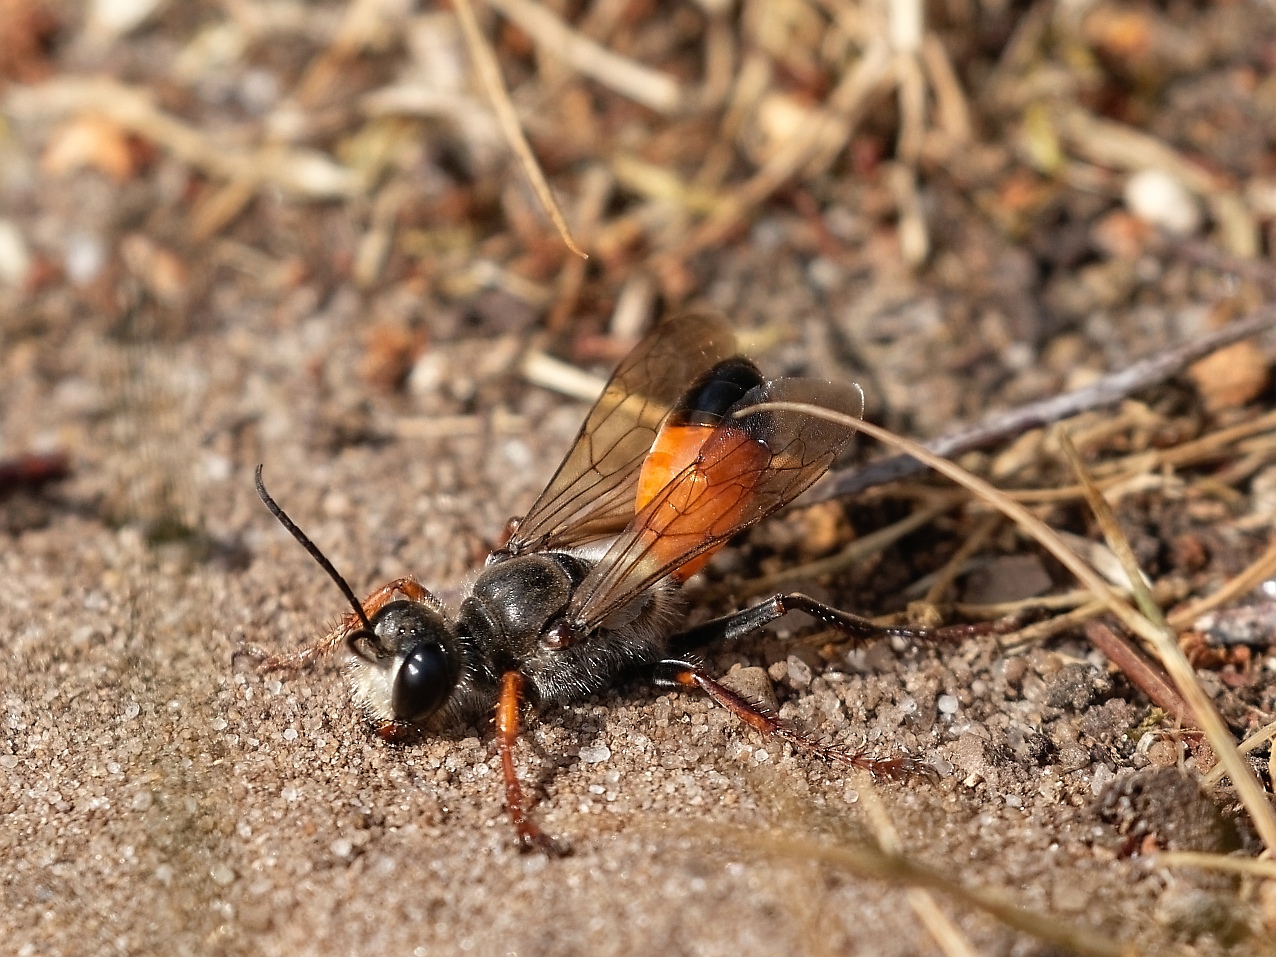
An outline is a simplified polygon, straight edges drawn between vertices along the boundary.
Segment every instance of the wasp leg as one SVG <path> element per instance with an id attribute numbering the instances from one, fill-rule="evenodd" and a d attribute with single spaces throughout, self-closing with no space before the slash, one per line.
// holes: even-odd
<path id="1" fill-rule="evenodd" d="M 525 680 L 516 670 L 504 673 L 496 715 L 497 739 L 502 764 L 507 812 L 517 833 L 521 849 L 526 850 L 538 849 L 549 855 L 560 856 L 566 853 L 565 849 L 558 845 L 535 824 L 525 806 L 522 790 L 514 764 L 514 751 L 519 729 L 519 708 Z"/>
<path id="2" fill-rule="evenodd" d="M 788 742 L 797 748 L 834 763 L 867 771 L 874 776 L 895 777 L 935 773 L 929 765 L 907 758 L 876 760 L 862 753 L 850 752 L 820 744 L 805 734 L 789 726 L 763 708 L 719 682 L 698 666 L 685 660 L 669 659 L 657 663 L 655 678 L 656 684 L 668 687 L 699 689 L 746 724 L 763 733 Z"/>
<path id="3" fill-rule="evenodd" d="M 270 654 L 255 646 L 248 646 L 236 649 L 232 661 L 242 655 L 256 659 L 258 670 L 299 670 L 310 666 L 317 660 L 330 654 L 342 646 L 348 637 L 362 625 L 360 619 L 353 614 L 346 614 L 334 630 L 314 643 L 292 652 L 277 654 Z M 399 593 L 411 601 L 432 601 L 431 593 L 418 582 L 408 577 L 394 580 L 379 588 L 363 600 L 362 606 L 367 617 L 372 618 Z"/>
<path id="4" fill-rule="evenodd" d="M 914 640 L 965 638 L 994 629 L 992 624 L 958 625 L 935 628 L 892 626 L 879 626 L 867 619 L 826 605 L 800 593 L 776 595 L 752 607 L 708 621 L 674 636 L 671 640 L 671 647 L 680 652 L 693 650 L 713 642 L 736 640 L 743 638 L 792 611 L 802 611 L 851 638 L 864 640 L 887 637 L 898 637 Z"/>

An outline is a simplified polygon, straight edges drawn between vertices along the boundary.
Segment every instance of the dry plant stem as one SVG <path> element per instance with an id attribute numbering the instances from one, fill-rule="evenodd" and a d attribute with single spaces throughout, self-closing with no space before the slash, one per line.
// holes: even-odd
<path id="1" fill-rule="evenodd" d="M 1079 155 L 1096 165 L 1131 171 L 1153 168 L 1165 170 L 1194 192 L 1206 197 L 1222 192 L 1221 181 L 1202 167 L 1189 161 L 1162 140 L 1131 126 L 1100 118 L 1080 108 L 1073 107 L 1061 111 L 1056 118 L 1056 124 L 1062 139 L 1066 140 Z"/>
<path id="2" fill-rule="evenodd" d="M 538 44 L 566 65 L 617 92 L 659 113 L 672 114 L 683 111 L 687 106 L 676 79 L 614 53 L 575 30 L 548 9 L 529 0 L 488 0 L 488 4 L 517 24 Z"/>
<path id="3" fill-rule="evenodd" d="M 935 95 L 937 120 L 953 146 L 966 145 L 972 138 L 972 127 L 969 106 L 949 57 L 941 41 L 934 34 L 926 34 L 920 52 L 930 85 Z"/>
<path id="4" fill-rule="evenodd" d="M 1000 647 L 1006 652 L 1015 652 L 1086 623 L 1103 614 L 1107 609 L 1107 605 L 1101 600 L 1090 600 L 1069 612 L 1025 627 L 1009 634 L 999 640 Z"/>
<path id="5" fill-rule="evenodd" d="M 1219 590 L 1175 612 L 1168 617 L 1169 626 L 1176 630 L 1191 628 L 1200 617 L 1212 610 L 1242 596 L 1276 573 L 1276 537 L 1275 536 L 1261 557 L 1222 586 Z"/>
<path id="6" fill-rule="evenodd" d="M 1163 852 L 1156 855 L 1151 859 L 1153 863 L 1174 867 L 1195 867 L 1237 874 L 1250 877 L 1270 879 L 1276 879 L 1276 861 L 1230 857 L 1222 855 L 1200 852 Z"/>
<path id="7" fill-rule="evenodd" d="M 614 180 L 609 171 L 604 166 L 593 166 L 582 177 L 576 220 L 576 225 L 583 243 L 590 244 L 607 202 L 611 195 Z M 556 300 L 546 320 L 546 327 L 551 333 L 560 331 L 568 325 L 578 303 L 580 292 L 586 277 L 587 261 L 579 256 L 568 260 L 564 266 L 559 280 Z"/>
<path id="8" fill-rule="evenodd" d="M 787 182 L 811 158 L 813 150 L 819 148 L 823 157 L 834 143 L 830 163 L 849 136 L 869 97 L 890 75 L 890 54 L 884 43 L 870 47 L 853 70 L 846 75 L 830 95 L 824 110 L 815 112 L 769 160 L 766 164 L 734 193 L 727 208 L 704 222 L 685 240 L 667 255 L 675 261 L 681 262 L 724 239 L 761 203 Z"/>
<path id="9" fill-rule="evenodd" d="M 1248 754 L 1265 743 L 1276 737 L 1276 721 L 1266 725 L 1240 743 L 1237 749 L 1243 754 Z M 1217 766 L 1202 778 L 1202 784 L 1206 787 L 1214 787 L 1224 778 L 1224 770 L 1221 766 Z"/>
<path id="10" fill-rule="evenodd" d="M 1235 454 L 1237 442 L 1276 427 L 1276 410 L 1248 421 L 1207 434 L 1198 439 L 1163 450 L 1141 451 L 1109 463 L 1104 478 L 1095 480 L 1096 487 L 1105 492 L 1162 467 L 1180 467 Z M 1006 493 L 1018 502 L 1039 504 L 1068 502 L 1085 496 L 1084 485 L 1079 484 L 1063 487 L 1012 490 Z M 1266 463 L 1266 454 L 1260 456 L 1262 464 Z M 1216 474 L 1212 479 L 1219 480 Z"/>
<path id="11" fill-rule="evenodd" d="M 1197 722 L 1233 783 L 1267 848 L 1276 850 L 1276 812 L 1261 784 L 1238 750 L 1230 732 L 1201 685 L 1143 578 L 1128 542 L 1107 502 L 1091 481 L 1075 448 L 1064 433 L 1058 437 L 1087 491 L 1087 501 L 1104 531 L 1109 547 L 1122 560 L 1143 615 L 1138 615 L 1109 591 L 1124 623 L 1152 645 L 1183 697 L 1197 718 Z"/>
<path id="12" fill-rule="evenodd" d="M 588 258 L 573 240 L 562 213 L 554 199 L 548 183 L 524 135 L 516 111 L 507 91 L 497 61 L 478 24 L 469 0 L 454 0 L 454 7 L 478 74 L 511 148 L 521 163 L 533 189 L 567 247 L 581 259 Z"/>
<path id="13" fill-rule="evenodd" d="M 947 957 L 977 957 L 978 953 L 960 930 L 940 908 L 929 891 L 918 887 L 910 887 L 905 892 L 912 908 Z M 902 844 L 871 774 L 856 771 L 854 778 L 857 791 L 861 796 L 870 827 L 881 849 L 888 854 L 897 857 L 904 855 Z"/>
<path id="14" fill-rule="evenodd" d="M 1276 325 L 1276 306 L 1269 306 L 1215 331 L 1148 357 L 1080 389 L 991 416 L 975 425 L 928 442 L 920 448 L 939 456 L 952 456 L 993 444 L 1004 439 L 1082 412 L 1116 403 L 1136 392 L 1166 380 L 1201 358 L 1225 346 L 1254 335 Z M 805 501 L 811 503 L 854 494 L 868 488 L 921 472 L 925 466 L 911 456 L 899 454 L 864 467 L 833 472 L 811 492 Z"/>
<path id="15" fill-rule="evenodd" d="M 902 857 L 875 849 L 828 845 L 787 837 L 770 837 L 750 832 L 732 834 L 734 844 L 775 856 L 804 861 L 817 860 L 862 876 L 906 887 L 917 887 L 939 892 L 962 904 L 984 911 L 1014 929 L 1087 957 L 1129 957 L 1137 952 L 1084 929 L 1067 925 L 1056 919 L 1017 906 L 1009 902 L 1002 893 L 992 890 L 965 886 L 951 874 L 940 872 Z"/>
<path id="16" fill-rule="evenodd" d="M 1052 529 L 1021 505 L 1015 502 L 985 481 L 914 443 L 878 426 L 814 406 L 800 403 L 765 403 L 739 411 L 737 415 L 765 408 L 784 409 L 856 426 L 861 431 L 910 455 L 966 488 L 1013 520 L 1052 554 L 1106 605 L 1125 627 L 1150 643 L 1156 650 L 1178 690 L 1201 721 L 1201 728 L 1233 782 L 1265 845 L 1276 849 L 1276 813 L 1257 779 L 1236 749 L 1235 743 L 1211 701 L 1197 681 L 1173 634 L 1142 616 L 1117 594 L 1097 572 L 1073 552 Z"/>
<path id="17" fill-rule="evenodd" d="M 843 571 L 878 553 L 903 537 L 923 527 L 963 502 L 966 498 L 964 494 L 960 496 L 945 496 L 891 525 L 857 539 L 837 553 L 826 558 L 782 570 L 773 574 L 739 583 L 727 583 L 695 590 L 695 594 L 699 601 L 728 596 L 742 597 L 785 589 L 796 582 L 813 579 Z"/>
<path id="18" fill-rule="evenodd" d="M 982 547 L 1001 524 L 1002 518 L 997 512 L 985 516 L 980 523 L 939 571 L 923 599 L 927 604 L 937 604 L 958 576 L 965 563 Z"/>
<path id="19" fill-rule="evenodd" d="M 317 199 L 340 198 L 357 194 L 360 189 L 359 175 L 317 151 L 269 146 L 252 152 L 228 147 L 225 136 L 214 139 L 156 108 L 149 93 L 105 77 L 55 79 L 36 87 L 14 87 L 4 106 L 18 116 L 29 116 L 47 120 L 57 116 L 95 112 L 167 151 L 179 160 L 216 177 L 258 185 L 268 183 L 299 196 Z"/>
<path id="20" fill-rule="evenodd" d="M 1102 622 L 1090 621 L 1084 629 L 1087 639 L 1107 657 L 1137 687 L 1145 693 L 1152 702 L 1175 718 L 1180 725 L 1198 727 L 1200 723 L 1187 704 L 1175 689 L 1169 678 L 1160 667 L 1146 657 L 1131 643 Z"/>
<path id="21" fill-rule="evenodd" d="M 1015 601 L 985 604 L 957 603 L 953 607 L 964 617 L 985 619 L 1009 616 L 1032 610 L 1074 609 L 1092 600 L 1089 592 L 1083 589 L 1077 589 L 1066 593 L 1029 598 Z"/>

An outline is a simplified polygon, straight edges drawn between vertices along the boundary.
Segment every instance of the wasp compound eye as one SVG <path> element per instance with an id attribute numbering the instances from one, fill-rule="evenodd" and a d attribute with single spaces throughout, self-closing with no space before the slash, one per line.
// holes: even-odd
<path id="1" fill-rule="evenodd" d="M 392 707 L 397 719 L 405 721 L 419 721 L 430 715 L 444 703 L 456 682 L 456 669 L 444 648 L 436 642 L 422 642 L 414 647 L 405 658 L 395 680 L 392 698 Z"/>

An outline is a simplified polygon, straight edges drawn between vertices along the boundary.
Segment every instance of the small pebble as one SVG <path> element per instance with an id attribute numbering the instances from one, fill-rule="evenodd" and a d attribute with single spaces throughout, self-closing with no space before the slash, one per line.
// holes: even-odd
<path id="1" fill-rule="evenodd" d="M 953 695 L 943 694 L 937 700 L 937 707 L 940 713 L 951 715 L 954 714 L 959 710 L 960 704 L 959 700 Z"/>
<path id="2" fill-rule="evenodd" d="M 210 876 L 214 883 L 222 887 L 228 886 L 235 881 L 236 875 L 233 869 L 225 864 L 217 864 L 210 870 Z"/>
<path id="3" fill-rule="evenodd" d="M 96 278 L 105 264 L 106 254 L 100 238 L 89 234 L 77 233 L 69 237 L 66 244 L 64 264 L 68 278 L 76 285 L 87 285 Z"/>
<path id="4" fill-rule="evenodd" d="M 25 281 L 30 269 L 30 257 L 24 238 L 16 225 L 8 220 L 0 219 L 0 284 L 19 286 Z"/>
<path id="5" fill-rule="evenodd" d="M 579 757 L 582 762 L 589 763 L 599 763 L 606 762 L 611 756 L 611 749 L 605 745 L 595 745 L 580 748 L 579 753 Z"/>
<path id="6" fill-rule="evenodd" d="M 1131 176 L 1125 187 L 1124 198 L 1126 205 L 1135 216 L 1174 235 L 1183 237 L 1195 234 L 1201 226 L 1202 214 L 1195 198 L 1179 180 L 1166 171 L 1157 169 L 1145 169 Z"/>

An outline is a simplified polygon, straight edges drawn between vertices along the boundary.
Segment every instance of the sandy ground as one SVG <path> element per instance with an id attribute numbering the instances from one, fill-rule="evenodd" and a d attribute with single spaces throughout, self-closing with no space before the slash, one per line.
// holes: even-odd
<path id="1" fill-rule="evenodd" d="M 488 728 L 462 729 L 455 737 L 387 745 L 369 731 L 334 668 L 264 678 L 230 660 L 240 642 L 294 648 L 342 611 L 340 595 L 254 500 L 249 470 L 262 459 L 274 492 L 361 590 L 408 572 L 440 587 L 459 585 L 485 537 L 530 499 L 568 442 L 584 407 L 527 388 L 481 435 L 401 437 L 426 428 L 414 418 L 372 417 L 383 439 L 324 452 L 320 391 L 307 385 L 304 356 L 340 334 L 329 313 L 279 329 L 169 349 L 150 378 L 150 403 L 183 409 L 180 430 L 157 429 L 137 440 L 113 434 L 102 365 L 158 363 L 161 353 L 122 356 L 93 341 L 61 359 L 84 373 L 12 389 L 7 414 L 79 438 L 75 476 L 55 491 L 6 501 L 4 636 L 3 931 L 10 953 L 329 954 L 916 953 L 934 950 L 900 891 L 744 842 L 777 832 L 833 845 L 867 840 L 858 785 L 840 771 L 761 739 L 694 695 L 653 693 L 638 681 L 535 721 L 520 754 L 542 824 L 575 850 L 563 861 L 518 853 L 503 813 L 498 768 Z M 1191 939 L 1206 950 L 1244 936 L 1249 917 L 1229 882 L 1178 875 L 1118 856 L 1130 821 L 1097 812 L 1094 798 L 1115 778 L 1157 771 L 1124 735 L 1146 707 L 1076 640 L 1007 660 L 987 638 L 943 648 L 864 647 L 810 663 L 782 641 L 767 639 L 711 657 L 713 668 L 768 667 L 785 716 L 831 739 L 886 755 L 907 752 L 934 762 L 942 776 L 880 788 L 908 852 L 964 882 L 1003 888 L 1015 902 L 1149 947 Z M 114 525 L 98 516 L 138 468 L 173 478 L 151 501 L 189 509 L 204 531 L 197 539 L 155 544 L 140 520 Z M 1182 789 L 1152 816 L 1168 845 L 1222 850 L 1230 841 L 1227 825 L 1198 822 L 1213 806 Z M 951 909 L 983 953 L 1051 953 L 981 916 Z M 813 594 L 852 602 L 813 583 Z"/>
<path id="2" fill-rule="evenodd" d="M 408 573 L 454 596 L 508 517 L 527 507 L 567 447 L 586 406 L 528 385 L 518 370 L 546 309 L 493 289 L 455 289 L 470 263 L 420 245 L 460 235 L 472 252 L 554 290 L 562 251 L 515 188 L 517 171 L 456 172 L 457 145 L 412 132 L 428 148 L 395 171 L 406 226 L 381 278 L 360 287 L 353 265 L 382 199 L 298 202 L 269 187 L 207 238 L 190 240 L 192 209 L 225 183 L 197 176 L 166 149 L 123 139 L 125 178 L 71 164 L 54 175 L 42 157 L 72 118 L 29 116 L 0 128 L 0 205 L 32 256 L 30 288 L 3 290 L 0 312 L 0 456 L 65 448 L 73 471 L 62 484 L 0 498 L 0 952 L 28 957 L 128 955 L 911 955 L 938 951 L 901 890 L 782 850 L 790 837 L 833 848 L 872 841 L 865 783 L 760 737 L 695 695 L 655 693 L 638 680 L 533 721 L 518 754 L 541 824 L 575 851 L 561 861 L 518 852 L 505 817 L 490 727 L 390 745 L 374 735 L 331 665 L 296 675 L 261 675 L 231 660 L 242 643 L 289 650 L 322 633 L 344 607 L 339 593 L 254 498 L 251 471 L 262 462 L 272 491 L 361 592 Z M 686 265 L 690 296 L 727 312 L 757 343 L 766 370 L 863 381 L 873 417 L 925 438 L 984 414 L 1075 387 L 1269 299 L 1271 215 L 1254 226 L 1253 283 L 1149 245 L 1121 204 L 1122 178 L 1083 156 L 1055 180 L 1022 166 L 1018 127 L 981 116 L 981 140 L 918 178 L 932 249 L 916 276 L 901 261 L 895 198 L 880 161 L 897 136 L 889 102 L 847 156 L 863 168 L 780 194 L 726 243 Z M 1144 736 L 1149 703 L 1074 634 L 1010 657 L 991 639 L 826 650 L 786 640 L 810 624 L 793 620 L 777 633 L 710 654 L 711 669 L 778 699 L 782 716 L 828 740 L 885 757 L 908 753 L 933 764 L 937 776 L 879 787 L 905 853 L 948 876 L 1145 953 L 1275 953 L 1276 899 L 1268 890 L 1130 855 L 1146 847 L 1222 851 L 1246 844 L 1233 816 L 1182 779 L 1174 735 Z M 1270 191 L 1271 15 L 1219 5 L 1202 59 L 1148 123 L 1179 148 Z M 204 7 L 173 4 L 161 23 L 94 60 L 70 43 L 49 55 L 48 74 L 102 71 L 171 96 L 158 102 L 213 138 L 257 123 L 250 91 L 281 97 L 323 50 L 298 37 L 248 47 L 252 56 L 182 87 L 170 71 L 203 26 Z M 1192 586 L 1208 593 L 1263 551 L 1268 529 L 1233 525 L 1251 512 L 1250 488 L 1242 480 L 1217 495 L 1134 498 L 1126 513 L 1141 555 L 1177 572 L 1175 541 L 1206 543 Z M 882 557 L 801 590 L 864 614 L 898 610 L 903 588 L 942 565 L 975 523 L 952 515 L 908 537 Z M 803 559 L 812 528 L 833 529 L 830 548 L 903 517 L 915 503 L 888 495 L 845 504 L 816 522 L 780 515 L 714 561 L 710 575 L 750 577 Z M 1241 731 L 1271 718 L 1275 661 L 1258 642 L 1246 686 L 1229 698 L 1216 673 L 1203 675 Z M 996 13 L 953 46 L 973 101 L 1019 22 Z M 939 898 L 982 955 L 1043 955 L 1059 950 Z M 596 342 L 628 273 L 620 259 L 593 272 L 579 311 L 581 343 Z M 1142 398 L 1172 423 L 1219 426 L 1182 380 Z M 333 105 L 344 109 L 404 65 L 397 46 L 388 61 L 369 53 Z M 333 155 L 362 126 L 341 109 L 316 111 L 311 139 Z M 593 88 L 604 146 L 637 109 Z M 683 141 L 672 122 L 659 132 L 690 183 L 696 166 L 674 148 Z M 572 152 L 555 158 L 563 195 L 575 190 Z M 1087 83 L 1116 69 L 1109 58 L 1083 61 Z M 1274 351 L 1265 341 L 1250 357 L 1263 381 Z M 989 554 L 1024 554 L 1025 545 L 1007 532 Z M 377 371 L 409 355 L 407 383 Z M 1071 505 L 1051 517 L 1091 532 Z M 1142 89 L 1122 73 L 1107 93 Z M 699 616 L 732 608 L 721 600 L 695 607 Z M 1032 558 L 1063 589 L 1067 577 Z"/>

